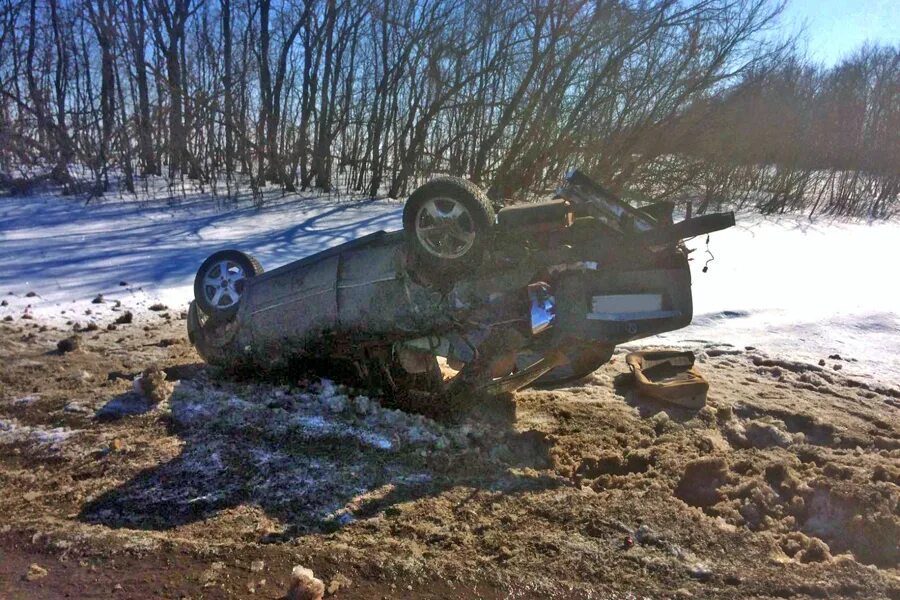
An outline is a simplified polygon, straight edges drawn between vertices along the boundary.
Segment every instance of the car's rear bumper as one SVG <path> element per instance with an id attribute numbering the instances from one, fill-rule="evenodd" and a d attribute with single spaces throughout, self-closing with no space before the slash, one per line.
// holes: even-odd
<path id="1" fill-rule="evenodd" d="M 606 344 L 617 344 L 681 328 L 689 324 L 692 318 L 691 276 L 686 258 L 682 257 L 677 263 L 666 268 L 623 270 L 587 270 L 563 275 L 557 282 L 554 288 L 556 315 L 553 326 L 554 338 L 559 340 L 578 339 Z"/>

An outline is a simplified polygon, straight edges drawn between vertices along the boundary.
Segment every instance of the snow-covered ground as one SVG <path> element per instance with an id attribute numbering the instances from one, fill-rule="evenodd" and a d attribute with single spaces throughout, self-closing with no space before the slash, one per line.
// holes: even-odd
<path id="1" fill-rule="evenodd" d="M 825 359 L 829 369 L 839 363 L 848 374 L 900 384 L 900 269 L 895 262 L 900 256 L 900 222 L 852 223 L 792 216 L 765 217 L 758 215 L 738 215 L 736 228 L 710 235 L 710 251 L 716 256 L 705 274 L 701 271 L 708 258 L 704 238 L 696 238 L 687 244 L 696 250 L 692 255 L 694 318 L 692 326 L 659 337 L 665 343 L 687 343 L 700 339 L 756 347 L 774 355 L 813 362 Z M 846 360 L 828 360 L 834 353 Z"/>
<path id="2" fill-rule="evenodd" d="M 214 250 L 235 246 L 256 256 L 266 268 L 272 268 L 373 231 L 399 228 L 402 203 L 382 200 L 359 201 L 327 197 L 269 194 L 264 209 L 255 209 L 248 197 L 230 203 L 203 194 L 168 194 L 164 187 L 139 199 L 107 197 L 84 205 L 84 199 L 54 196 L 0 199 L 0 297 L 10 304 L 0 309 L 0 316 L 12 315 L 16 320 L 25 312 L 62 323 L 90 309 L 95 316 L 104 311 L 89 301 L 99 293 L 133 310 L 161 301 L 173 308 L 184 308 L 192 295 L 191 284 L 197 265 Z M 716 257 L 705 274 L 701 272 L 706 260 L 704 238 L 693 239 L 694 325 L 660 337 L 649 343 L 691 344 L 694 339 L 758 347 L 767 353 L 816 362 L 826 358 L 828 366 L 840 362 L 847 373 L 898 384 L 900 376 L 900 270 L 893 262 L 900 254 L 900 224 L 814 221 L 792 216 L 768 217 L 741 215 L 736 228 L 711 235 L 710 248 Z M 827 360 L 833 353 L 855 362 Z"/>
<path id="3" fill-rule="evenodd" d="M 174 307 L 186 307 L 192 295 L 192 283 L 197 267 L 213 251 L 233 247 L 251 253 L 268 269 L 381 229 L 399 228 L 403 203 L 382 200 L 355 201 L 332 197 L 286 196 L 274 191 L 266 195 L 265 208 L 256 209 L 248 195 L 231 202 L 204 194 L 169 194 L 164 187 L 136 199 L 132 196 L 95 198 L 87 207 L 82 199 L 54 196 L 0 199 L 0 295 L 21 313 L 27 306 L 34 316 L 59 321 L 92 307 L 89 300 L 101 293 L 107 301 L 121 300 L 128 309 L 162 302 Z M 31 291 L 38 296 L 25 297 Z"/>

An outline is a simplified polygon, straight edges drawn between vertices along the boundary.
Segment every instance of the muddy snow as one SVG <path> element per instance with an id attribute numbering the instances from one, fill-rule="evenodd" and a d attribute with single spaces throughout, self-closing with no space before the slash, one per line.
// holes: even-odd
<path id="1" fill-rule="evenodd" d="M 202 364 L 185 338 L 183 321 L 174 311 L 136 312 L 135 321 L 107 331 L 117 312 L 107 311 L 74 351 L 61 353 L 55 345 L 72 330 L 35 320 L 0 322 L 0 487 L 0 553 L 0 593 L 35 597 L 146 597 L 283 597 L 295 565 L 307 566 L 341 598 L 543 597 L 548 598 L 705 597 L 898 597 L 900 569 L 900 390 L 849 376 L 830 368 L 723 344 L 694 344 L 700 367 L 712 382 L 708 406 L 696 411 L 662 404 L 635 394 L 622 353 L 579 385 L 555 390 L 532 390 L 482 406 L 458 422 L 441 422 L 389 408 L 391 399 L 320 379 L 271 382 L 230 380 Z M 155 402 L 135 380 L 156 364 L 172 387 L 169 397 Z M 24 579 L 33 563 L 48 571 L 41 579 Z"/>

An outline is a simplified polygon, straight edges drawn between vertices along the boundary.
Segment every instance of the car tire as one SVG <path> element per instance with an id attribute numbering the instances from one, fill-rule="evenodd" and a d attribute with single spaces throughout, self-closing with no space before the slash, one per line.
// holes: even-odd
<path id="1" fill-rule="evenodd" d="M 486 246 L 489 232 L 495 221 L 495 212 L 486 194 L 476 185 L 462 178 L 445 176 L 436 178 L 421 186 L 412 193 L 406 202 L 403 214 L 403 226 L 417 265 L 422 266 L 425 273 L 443 276 L 453 275 L 479 266 Z"/>
<path id="2" fill-rule="evenodd" d="M 215 253 L 208 257 L 199 268 L 194 281 L 194 296 L 199 309 L 214 322 L 220 322 L 232 319 L 238 312 L 245 288 L 247 280 L 263 273 L 263 268 L 254 257 L 236 250 L 224 250 Z"/>

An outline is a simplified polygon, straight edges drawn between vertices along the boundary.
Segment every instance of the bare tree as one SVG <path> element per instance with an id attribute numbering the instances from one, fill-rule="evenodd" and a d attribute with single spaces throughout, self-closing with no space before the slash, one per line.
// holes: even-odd
<path id="1" fill-rule="evenodd" d="M 249 183 L 256 193 L 264 184 L 397 197 L 433 173 L 452 173 L 479 181 L 497 201 L 541 194 L 571 165 L 586 169 L 610 187 L 636 199 L 668 198 L 690 202 L 700 211 L 728 202 L 768 211 L 802 210 L 885 216 L 897 210 L 900 165 L 897 47 L 864 47 L 830 70 L 811 65 L 770 31 L 782 8 L 781 0 L 501 0 L 489 3 L 467 0 L 141 0 L 0 0 L 0 185 L 9 186 L 15 172 L 33 178 L 51 178 L 76 191 L 71 166 L 88 167 L 101 187 L 120 175 L 131 188 L 137 172 L 146 177 L 165 175 L 171 180 L 187 176 L 214 187 L 223 175 L 230 189 Z"/>
<path id="2" fill-rule="evenodd" d="M 157 47 L 163 56 L 166 69 L 164 84 L 169 97 L 168 117 L 169 133 L 169 177 L 187 172 L 188 158 L 184 118 L 184 97 L 181 48 L 184 40 L 186 23 L 191 13 L 192 0 L 156 0 L 150 12 L 152 16 L 153 32 Z"/>

